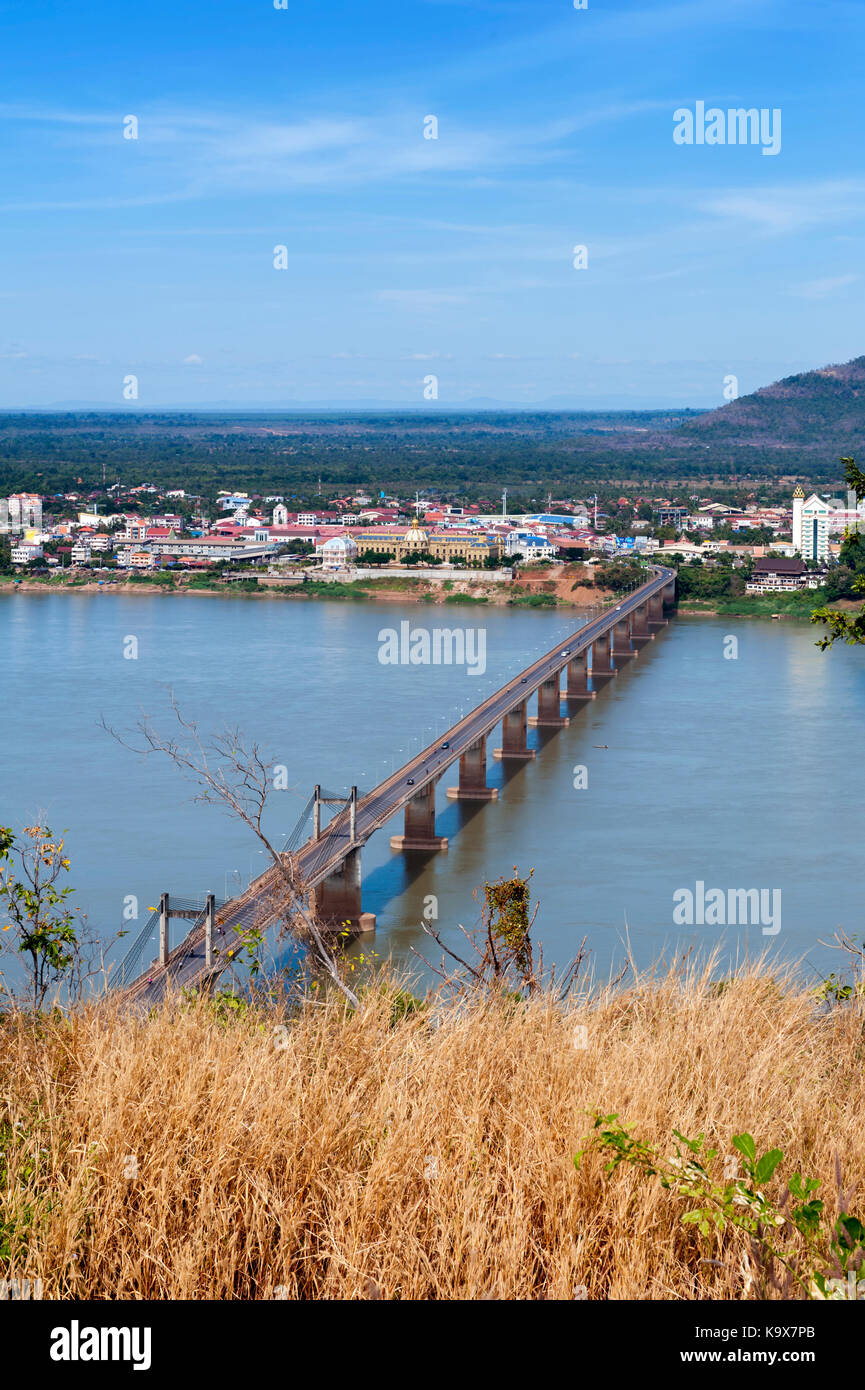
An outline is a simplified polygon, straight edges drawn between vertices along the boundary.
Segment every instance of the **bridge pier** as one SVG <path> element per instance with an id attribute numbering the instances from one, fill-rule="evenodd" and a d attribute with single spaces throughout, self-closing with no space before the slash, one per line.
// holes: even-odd
<path id="1" fill-rule="evenodd" d="M 658 593 L 651 596 L 648 601 L 648 629 L 652 632 L 665 626 L 667 621 L 664 617 L 664 601 L 662 593 Z"/>
<path id="2" fill-rule="evenodd" d="M 164 966 L 168 964 L 170 949 L 170 894 L 162 893 L 160 897 L 159 952 L 158 958 L 159 964 Z"/>
<path id="3" fill-rule="evenodd" d="M 596 698 L 596 692 L 588 690 L 588 649 L 587 649 L 568 660 L 565 696 L 568 701 L 589 701 Z"/>
<path id="4" fill-rule="evenodd" d="M 493 757 L 498 760 L 530 760 L 536 757 L 536 750 L 527 748 L 527 700 L 523 700 L 516 707 L 505 714 L 502 721 L 502 746 L 493 750 Z"/>
<path id="5" fill-rule="evenodd" d="M 663 588 L 663 603 L 665 607 L 674 608 L 676 603 L 676 578 Z"/>
<path id="6" fill-rule="evenodd" d="M 215 895 L 209 893 L 206 900 L 205 917 L 205 969 L 211 969 L 213 965 L 213 937 L 215 922 Z"/>
<path id="7" fill-rule="evenodd" d="M 537 715 L 529 717 L 528 724 L 533 727 L 556 727 L 568 726 L 570 719 L 561 715 L 561 700 L 560 677 L 558 672 L 540 684 L 537 691 L 538 697 Z"/>
<path id="8" fill-rule="evenodd" d="M 612 657 L 614 665 L 618 668 L 634 657 L 635 653 L 630 647 L 630 618 L 626 616 L 616 621 L 613 632 Z"/>
<path id="9" fill-rule="evenodd" d="M 617 672 L 611 669 L 611 638 L 609 630 L 594 640 L 592 647 L 592 658 L 590 670 L 593 687 L 613 679 Z"/>
<path id="10" fill-rule="evenodd" d="M 459 785 L 447 789 L 447 798 L 454 800 L 498 800 L 498 789 L 488 787 L 486 781 L 486 739 L 482 738 L 469 746 L 461 755 L 459 763 Z"/>
<path id="11" fill-rule="evenodd" d="M 355 933 L 371 932 L 375 930 L 375 914 L 363 913 L 361 903 L 361 851 L 360 847 L 348 853 L 340 865 L 312 891 L 312 909 L 323 925 L 334 930 L 349 930 Z"/>
<path id="12" fill-rule="evenodd" d="M 642 604 L 632 613 L 631 632 L 631 639 L 632 643 L 641 647 L 652 639 L 652 635 L 649 630 L 648 619 L 648 604 Z"/>
<path id="13" fill-rule="evenodd" d="M 448 849 L 448 838 L 435 835 L 435 782 L 433 781 L 422 788 L 405 804 L 404 834 L 390 836 L 390 848 L 396 851 L 415 850 L 428 852 Z"/>

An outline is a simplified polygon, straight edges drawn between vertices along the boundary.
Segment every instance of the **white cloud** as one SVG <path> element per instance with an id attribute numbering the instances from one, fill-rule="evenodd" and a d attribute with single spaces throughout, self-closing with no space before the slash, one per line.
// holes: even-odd
<path id="1" fill-rule="evenodd" d="M 790 288 L 788 293 L 797 297 L 813 300 L 822 300 L 832 296 L 837 292 L 862 279 L 859 274 L 851 273 L 839 276 L 815 279 Z"/>
<path id="2" fill-rule="evenodd" d="M 812 225 L 837 221 L 853 215 L 860 215 L 865 207 L 865 181 L 852 179 L 777 186 L 744 190 L 729 190 L 699 201 L 699 211 L 749 224 L 761 232 L 778 235 L 793 232 Z"/>
<path id="3" fill-rule="evenodd" d="M 185 357 L 183 361 L 185 365 L 202 365 L 202 358 L 197 354 L 193 353 Z"/>
<path id="4" fill-rule="evenodd" d="M 385 303 L 391 303 L 410 310 L 420 311 L 438 308 L 447 305 L 461 305 L 468 302 L 468 296 L 461 292 L 435 290 L 431 289 L 390 289 L 377 292 L 376 298 Z"/>

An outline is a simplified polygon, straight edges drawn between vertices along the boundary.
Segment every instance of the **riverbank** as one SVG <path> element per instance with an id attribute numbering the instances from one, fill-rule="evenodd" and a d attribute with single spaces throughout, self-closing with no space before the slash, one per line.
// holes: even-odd
<path id="1" fill-rule="evenodd" d="M 819 607 L 826 607 L 833 611 L 848 612 L 858 611 L 861 606 L 860 602 L 848 600 L 838 600 L 827 604 L 820 591 L 810 591 L 802 593 L 748 595 L 736 598 L 704 600 L 680 600 L 676 609 L 682 616 L 731 617 L 749 617 L 771 618 L 777 620 L 810 623 L 813 611 Z"/>
<path id="2" fill-rule="evenodd" d="M 865 1186 L 865 1073 L 861 1067 L 862 1006 L 820 1004 L 812 992 L 755 967 L 718 986 L 708 971 L 678 971 L 562 1004 L 550 995 L 525 1003 L 415 1001 L 382 976 L 353 1012 L 335 998 L 301 1007 L 295 1015 L 179 999 L 145 1015 L 128 1015 L 114 1001 L 34 1020 L 10 1010 L 0 1018 L 0 1121 L 4 1153 L 0 1277 L 41 1279 L 45 1299 L 677 1300 L 786 1298 L 782 1282 L 767 1286 L 753 1240 L 730 1224 L 701 1232 L 682 1218 L 696 1204 L 626 1166 L 610 1174 L 600 1153 L 574 1160 L 592 1134 L 592 1115 L 617 1116 L 641 1140 L 672 1157 L 676 1130 L 691 1140 L 704 1135 L 717 1156 L 701 1159 L 718 1185 L 744 1174 L 732 1136 L 753 1133 L 759 1155 L 777 1146 L 784 1156 L 759 1187 L 776 1206 L 795 1171 L 817 1181 L 830 1224 L 836 1217 L 836 1170 L 860 1217 Z M 787 1220 L 773 1234 L 773 1243 L 816 1269 L 821 1262 Z"/>
<path id="3" fill-rule="evenodd" d="M 57 593 L 113 595 L 199 595 L 208 597 L 306 600 L 314 598 L 353 602 L 369 600 L 424 604 L 487 604 L 492 607 L 587 607 L 612 600 L 613 593 L 586 583 L 582 565 L 573 564 L 545 570 L 519 572 L 509 585 L 468 570 L 463 577 L 437 580 L 387 574 L 345 582 L 337 580 L 287 578 L 266 574 L 228 580 L 167 572 L 108 581 L 78 577 L 73 579 L 24 579 L 0 578 L 0 593 Z"/>

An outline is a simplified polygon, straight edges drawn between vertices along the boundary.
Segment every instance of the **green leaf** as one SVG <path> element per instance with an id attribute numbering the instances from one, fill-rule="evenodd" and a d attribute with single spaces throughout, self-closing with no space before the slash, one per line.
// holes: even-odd
<path id="1" fill-rule="evenodd" d="M 754 1172 L 755 1180 L 760 1183 L 768 1181 L 783 1158 L 783 1151 L 775 1148 L 763 1155 L 757 1164 Z"/>
<path id="2" fill-rule="evenodd" d="M 752 1136 L 748 1133 L 744 1133 L 739 1135 L 734 1135 L 732 1141 L 734 1147 L 752 1162 L 756 1159 L 756 1149 L 755 1142 Z"/>
<path id="3" fill-rule="evenodd" d="M 841 1247 L 849 1251 L 853 1251 L 859 1246 L 865 1245 L 865 1227 L 856 1217 L 849 1215 L 842 1215 L 836 1224 L 836 1229 Z"/>

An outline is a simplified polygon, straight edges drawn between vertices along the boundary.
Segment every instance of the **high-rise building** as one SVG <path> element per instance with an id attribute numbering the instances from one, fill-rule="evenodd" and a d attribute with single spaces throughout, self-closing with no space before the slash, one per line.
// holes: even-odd
<path id="1" fill-rule="evenodd" d="M 813 493 L 806 501 L 802 486 L 796 487 L 793 497 L 793 509 L 792 540 L 794 548 L 805 560 L 825 561 L 828 556 L 829 521 L 832 510 L 827 503 Z"/>

